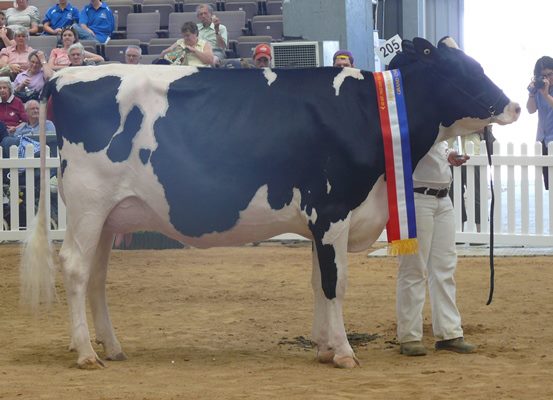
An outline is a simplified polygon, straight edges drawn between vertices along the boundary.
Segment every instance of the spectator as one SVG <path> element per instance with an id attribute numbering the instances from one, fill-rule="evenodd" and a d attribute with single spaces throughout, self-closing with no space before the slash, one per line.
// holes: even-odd
<path id="1" fill-rule="evenodd" d="M 437 142 L 416 166 L 413 176 L 416 221 L 419 250 L 417 254 L 399 256 L 399 267 L 397 279 L 397 337 L 400 344 L 400 353 L 409 356 L 421 356 L 426 354 L 426 350 L 422 343 L 423 327 L 423 311 L 427 281 L 429 290 L 432 313 L 432 324 L 434 335 L 439 339 L 434 346 L 438 350 L 446 350 L 462 353 L 472 353 L 477 347 L 464 341 L 460 314 L 456 305 L 455 294 L 456 290 L 454 277 L 457 261 L 455 242 L 455 228 L 453 208 L 448 192 L 451 184 L 452 174 L 449 165 L 460 166 L 468 160 L 469 156 L 458 156 L 455 151 L 449 151 L 446 142 Z"/>
<path id="2" fill-rule="evenodd" d="M 90 4 L 86 5 L 81 12 L 79 16 L 79 24 L 74 24 L 73 26 L 78 35 L 81 40 L 94 40 L 103 44 L 107 43 L 110 39 L 110 37 L 115 28 L 114 16 L 108 6 L 100 0 L 91 0 Z"/>
<path id="3" fill-rule="evenodd" d="M 43 20 L 43 34 L 52 35 L 61 35 L 63 28 L 72 26 L 74 24 L 79 23 L 79 10 L 66 0 L 59 0 L 59 3 L 50 8 L 46 13 Z"/>
<path id="4" fill-rule="evenodd" d="M 18 74 L 13 83 L 15 90 L 15 95 L 25 102 L 31 99 L 38 99 L 45 82 L 52 76 L 53 72 L 47 63 L 44 53 L 41 51 L 34 50 L 29 55 L 29 68 L 26 70 Z"/>
<path id="5" fill-rule="evenodd" d="M 134 45 L 129 45 L 125 51 L 125 63 L 128 64 L 139 64 L 142 56 L 142 50 L 140 46 Z"/>
<path id="6" fill-rule="evenodd" d="M 262 43 L 256 46 L 253 53 L 252 58 L 256 68 L 265 68 L 270 67 L 272 56 L 270 44 Z"/>
<path id="7" fill-rule="evenodd" d="M 211 46 L 207 41 L 198 38 L 198 29 L 196 24 L 192 22 L 185 22 L 181 29 L 183 35 L 183 39 L 180 39 L 168 48 L 162 51 L 160 55 L 165 61 L 173 65 L 184 65 L 204 67 L 209 67 L 213 65 L 214 59 Z"/>
<path id="8" fill-rule="evenodd" d="M 214 65 L 218 65 L 225 57 L 225 50 L 228 44 L 228 35 L 226 27 L 220 23 L 219 18 L 213 14 L 213 7 L 209 4 L 199 4 L 196 9 L 197 18 L 201 22 L 197 24 L 199 38 L 205 40 L 211 45 L 213 54 L 215 58 Z"/>
<path id="9" fill-rule="evenodd" d="M 68 57 L 70 61 L 69 67 L 80 66 L 86 66 L 84 59 L 85 59 L 84 54 L 85 50 L 81 43 L 76 43 L 72 45 L 71 45 L 68 50 Z"/>
<path id="10" fill-rule="evenodd" d="M 9 147 L 13 145 L 19 146 L 22 137 L 28 137 L 33 140 L 38 141 L 39 139 L 39 102 L 35 100 L 29 100 L 24 106 L 25 109 L 28 116 L 28 122 L 23 123 L 17 128 L 12 136 L 5 138 L 2 142 L 3 153 L 4 157 L 9 157 Z M 50 147 L 53 154 L 55 154 L 56 142 L 56 138 L 55 136 L 56 132 L 54 124 L 50 120 L 46 120 L 45 126 L 45 130 L 47 137 L 47 143 Z"/>
<path id="11" fill-rule="evenodd" d="M 76 32 L 73 27 L 65 27 L 62 31 L 61 38 L 63 47 L 52 49 L 48 62 L 50 68 L 55 71 L 65 68 L 71 64 L 69 57 L 68 50 L 70 46 L 78 42 L 78 37 Z M 104 58 L 101 56 L 87 51 L 83 49 L 83 64 L 103 62 Z"/>
<path id="12" fill-rule="evenodd" d="M 15 41 L 13 39 L 13 34 L 12 30 L 6 27 L 6 19 L 4 11 L 0 11 L 0 50 L 4 48 L 15 44 Z"/>
<path id="13" fill-rule="evenodd" d="M 15 0 L 15 7 L 7 9 L 5 14 L 7 22 L 5 23 L 14 31 L 16 27 L 21 26 L 27 29 L 29 34 L 35 35 L 38 34 L 39 28 L 38 27 L 40 20 L 38 7 L 28 5 L 28 0 Z"/>
<path id="14" fill-rule="evenodd" d="M 553 99 L 552 95 L 553 85 L 553 58 L 545 56 L 537 60 L 534 69 L 534 77 L 527 88 L 529 93 L 526 106 L 529 113 L 532 114 L 538 111 L 538 122 L 536 140 L 542 144 L 542 155 L 548 155 L 547 145 L 553 141 Z M 549 190 L 548 177 L 548 168 L 544 166 L 542 170 L 545 189 Z"/>
<path id="15" fill-rule="evenodd" d="M 354 59 L 352 53 L 346 50 L 338 50 L 333 56 L 333 66 L 342 68 L 347 67 L 353 67 L 354 65 Z"/>
<path id="16" fill-rule="evenodd" d="M 19 126 L 28 121 L 28 117 L 24 109 L 22 101 L 18 98 L 14 96 L 13 91 L 12 84 L 9 78 L 3 76 L 0 80 L 0 119 L 6 126 L 9 134 L 13 134 Z"/>
<path id="17" fill-rule="evenodd" d="M 6 75 L 15 77 L 16 75 L 29 67 L 28 57 L 33 50 L 27 43 L 29 37 L 27 29 L 23 27 L 14 28 L 14 34 L 15 44 L 0 50 L 0 71 L 5 77 Z M 2 68 L 7 67 L 9 68 Z"/>

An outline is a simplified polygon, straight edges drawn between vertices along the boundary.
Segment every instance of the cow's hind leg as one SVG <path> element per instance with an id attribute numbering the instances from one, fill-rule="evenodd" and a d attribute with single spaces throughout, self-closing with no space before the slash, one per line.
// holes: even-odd
<path id="1" fill-rule="evenodd" d="M 88 231 L 83 237 L 83 242 L 76 240 L 74 229 L 69 225 L 59 256 L 62 268 L 70 316 L 71 330 L 71 349 L 77 351 L 78 355 L 77 363 L 80 368 L 87 369 L 103 368 L 104 364 L 97 355 L 92 347 L 86 315 L 86 298 L 91 270 L 94 259 L 99 232 L 102 230 L 100 225 L 95 232 L 93 224 L 87 225 Z"/>
<path id="2" fill-rule="evenodd" d="M 317 248 L 313 243 L 312 252 L 312 278 L 311 282 L 314 295 L 314 317 L 312 331 L 312 340 L 317 344 L 317 352 L 316 356 L 318 361 L 322 363 L 328 363 L 333 362 L 334 355 L 334 351 L 329 345 L 327 312 L 326 311 L 326 298 L 322 289 L 321 278 L 321 274 L 317 252 Z"/>
<path id="3" fill-rule="evenodd" d="M 114 237 L 112 233 L 103 230 L 98 245 L 91 271 L 88 287 L 88 296 L 94 322 L 96 334 L 96 342 L 103 345 L 106 359 L 114 361 L 122 361 L 127 359 L 121 348 L 120 344 L 116 337 L 110 318 L 106 298 L 106 292 L 105 288 L 107 273 L 108 263 Z"/>
<path id="4" fill-rule="evenodd" d="M 347 240 L 348 234 L 347 221 L 343 221 L 346 226 L 330 242 L 325 235 L 318 235 L 314 231 L 314 241 L 316 248 L 314 254 L 318 260 L 318 266 L 314 264 L 314 268 L 319 267 L 319 273 L 313 272 L 313 283 L 315 300 L 315 316 L 313 328 L 313 337 L 318 347 L 318 360 L 324 362 L 332 360 L 335 366 L 343 368 L 351 368 L 360 365 L 348 341 L 344 325 L 342 309 L 347 283 Z"/>

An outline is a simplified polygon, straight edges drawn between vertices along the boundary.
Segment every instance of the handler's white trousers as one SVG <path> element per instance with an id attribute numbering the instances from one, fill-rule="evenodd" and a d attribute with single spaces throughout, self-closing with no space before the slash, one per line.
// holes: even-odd
<path id="1" fill-rule="evenodd" d="M 456 305 L 455 297 L 456 289 L 454 275 L 457 262 L 453 207 L 449 197 L 439 198 L 414 192 L 416 212 L 417 234 L 419 249 L 418 254 L 403 256 L 399 256 L 399 268 L 397 280 L 396 306 L 397 316 L 397 336 L 400 343 L 421 340 L 423 335 L 423 308 L 425 300 L 426 286 L 427 280 L 432 313 L 432 324 L 434 336 L 439 340 L 446 340 L 463 336 L 461 325 L 461 318 Z"/>

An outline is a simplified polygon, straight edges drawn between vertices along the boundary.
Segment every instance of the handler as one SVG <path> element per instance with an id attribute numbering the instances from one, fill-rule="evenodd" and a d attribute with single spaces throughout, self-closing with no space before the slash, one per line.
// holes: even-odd
<path id="1" fill-rule="evenodd" d="M 396 306 L 397 316 L 397 336 L 400 343 L 400 353 L 409 356 L 424 356 L 427 351 L 422 343 L 423 329 L 423 311 L 427 279 L 432 312 L 432 324 L 434 336 L 439 339 L 435 345 L 436 350 L 448 350 L 460 353 L 472 353 L 477 347 L 464 341 L 460 314 L 456 306 L 455 295 L 456 290 L 454 277 L 457 261 L 455 242 L 455 229 L 453 207 L 448 193 L 452 179 L 450 165 L 459 166 L 465 163 L 470 157 L 466 155 L 459 155 L 454 151 L 449 150 L 446 142 L 439 142 L 420 160 L 413 174 L 413 178 L 417 234 L 420 251 L 416 254 L 399 256 L 399 268 L 397 280 Z"/>

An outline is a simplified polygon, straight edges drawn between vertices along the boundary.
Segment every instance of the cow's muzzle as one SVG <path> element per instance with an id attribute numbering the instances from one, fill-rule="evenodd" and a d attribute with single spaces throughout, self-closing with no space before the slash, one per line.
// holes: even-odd
<path id="1" fill-rule="evenodd" d="M 521 108 L 519 104 L 514 102 L 509 102 L 504 108 L 502 112 L 498 115 L 492 116 L 492 122 L 496 122 L 500 125 L 504 125 L 512 123 L 516 121 L 519 117 L 521 112 Z"/>

